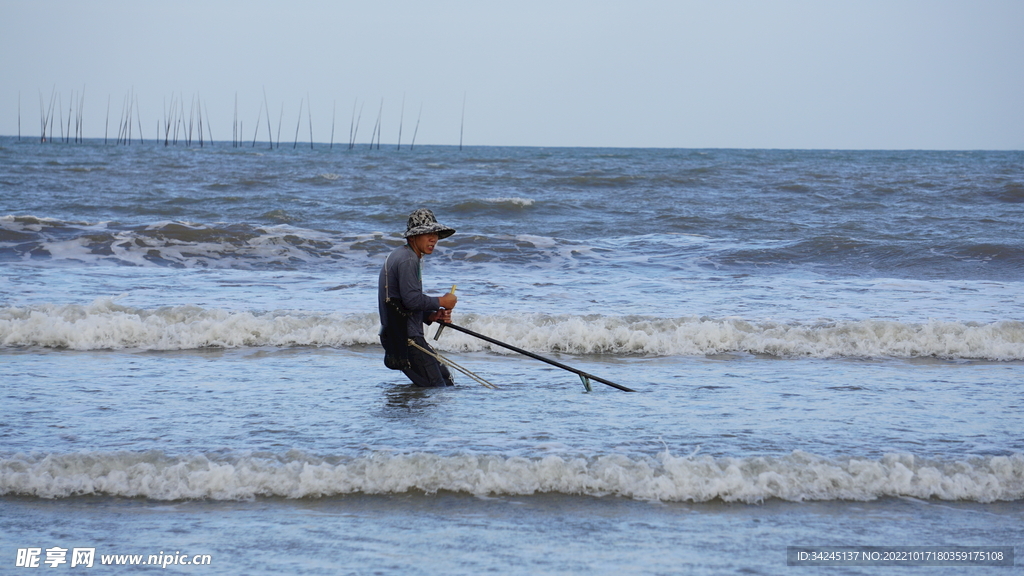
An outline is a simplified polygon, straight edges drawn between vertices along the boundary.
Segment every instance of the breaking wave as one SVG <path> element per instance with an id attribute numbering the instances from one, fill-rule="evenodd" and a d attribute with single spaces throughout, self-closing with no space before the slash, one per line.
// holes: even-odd
<path id="1" fill-rule="evenodd" d="M 24 308 L 0 308 L 0 346 L 38 346 L 79 350 L 116 349 L 186 350 L 213 347 L 236 348 L 240 347 L 341 346 L 376 343 L 378 330 L 376 315 L 309 314 L 295 311 L 280 311 L 264 313 L 205 308 L 196 306 L 181 306 L 147 309 L 122 306 L 110 298 L 97 300 L 88 305 L 47 305 Z"/>
<path id="2" fill-rule="evenodd" d="M 63 454 L 15 454 L 0 459 L 0 495 L 20 495 L 50 498 L 96 495 L 172 500 L 193 499 L 236 500 L 260 497 L 315 498 L 358 493 L 367 494 L 433 493 L 447 491 L 479 495 L 528 495 L 546 493 L 593 496 L 613 496 L 650 501 L 683 502 L 721 501 L 755 503 L 771 499 L 792 501 L 839 500 L 864 501 L 892 497 L 988 502 L 1024 499 L 1024 455 L 974 457 L 961 460 L 927 460 L 907 454 L 889 454 L 877 460 L 855 458 L 830 460 L 800 451 L 781 457 L 675 457 L 666 451 L 656 457 L 630 457 L 614 454 L 578 458 L 551 456 L 533 458 L 478 454 L 453 455 L 376 453 L 358 457 L 319 457 L 292 450 L 286 454 L 197 454 L 174 456 L 158 451 L 141 452 L 90 452 Z"/>
<path id="3" fill-rule="evenodd" d="M 636 316 L 599 316 L 524 314 L 461 315 L 456 321 L 460 326 L 535 352 L 657 356 L 735 353 L 758 354 L 785 357 L 874 357 L 968 359 L 1024 361 L 1024 322 L 1006 320 L 989 323 L 938 321 L 920 323 L 874 320 L 813 324 L 750 321 L 733 318 L 659 318 Z M 377 314 L 324 313 L 287 310 L 260 312 L 186 306 L 146 309 L 120 305 L 110 297 L 86 305 L 58 304 L 0 308 L 0 346 L 38 346 L 79 350 L 124 349 L 184 350 L 211 347 L 265 347 L 315 346 L 338 347 L 379 344 Z M 437 346 L 444 351 L 505 351 L 465 334 L 449 331 Z"/>
<path id="4" fill-rule="evenodd" d="M 495 204 L 503 204 L 518 207 L 529 207 L 533 205 L 535 201 L 533 199 L 517 197 L 499 197 L 495 198 L 488 198 L 483 201 Z"/>
<path id="5" fill-rule="evenodd" d="M 271 210 L 262 216 L 280 224 L 262 226 L 249 224 L 206 224 L 177 221 L 165 221 L 123 228 L 108 222 L 91 223 L 66 221 L 28 216 L 0 216 L 0 261 L 25 262 L 64 262 L 153 267 L 194 268 L 258 268 L 293 269 L 305 265 L 335 261 L 342 258 L 364 256 L 369 252 L 380 252 L 388 249 L 381 233 L 345 236 L 279 223 L 295 220 L 283 210 Z"/>

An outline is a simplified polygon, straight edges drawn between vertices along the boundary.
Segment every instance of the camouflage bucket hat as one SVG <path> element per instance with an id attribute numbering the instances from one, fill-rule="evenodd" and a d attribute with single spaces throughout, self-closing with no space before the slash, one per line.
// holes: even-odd
<path id="1" fill-rule="evenodd" d="M 439 239 L 447 238 L 455 233 L 455 229 L 439 224 L 433 212 L 428 209 L 422 208 L 413 212 L 408 219 L 407 228 L 403 236 L 407 238 L 409 237 L 423 234 L 436 233 Z"/>

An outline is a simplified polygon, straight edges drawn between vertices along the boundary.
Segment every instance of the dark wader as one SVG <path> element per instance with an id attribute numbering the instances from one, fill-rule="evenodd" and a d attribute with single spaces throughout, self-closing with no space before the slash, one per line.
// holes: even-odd
<path id="1" fill-rule="evenodd" d="M 436 387 L 453 386 L 454 382 L 448 368 L 433 357 L 410 345 L 408 352 L 411 367 L 401 370 L 416 386 L 425 387 Z M 420 346 L 432 352 L 434 351 L 421 336 L 412 339 Z"/>
<path id="2" fill-rule="evenodd" d="M 454 386 L 454 381 L 447 367 L 443 365 L 433 356 L 409 344 L 411 340 L 424 349 L 433 353 L 433 349 L 422 336 L 408 338 L 406 327 L 406 320 L 413 312 L 407 310 L 395 299 L 388 299 L 387 304 L 388 321 L 389 325 L 381 336 L 381 342 L 385 350 L 385 365 L 391 369 L 401 370 L 417 387 L 437 387 Z"/>

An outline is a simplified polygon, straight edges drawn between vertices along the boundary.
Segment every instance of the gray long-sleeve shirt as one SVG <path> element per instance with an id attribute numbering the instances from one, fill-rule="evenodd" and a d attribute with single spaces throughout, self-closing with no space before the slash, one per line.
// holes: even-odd
<path id="1" fill-rule="evenodd" d="M 387 325 L 386 298 L 399 298 L 406 309 L 421 312 L 408 317 L 407 333 L 410 338 L 424 336 L 423 326 L 426 316 L 440 308 L 438 298 L 424 295 L 422 287 L 420 260 L 412 248 L 404 244 L 389 255 L 381 269 L 378 284 L 378 304 L 380 321 L 383 329 Z"/>

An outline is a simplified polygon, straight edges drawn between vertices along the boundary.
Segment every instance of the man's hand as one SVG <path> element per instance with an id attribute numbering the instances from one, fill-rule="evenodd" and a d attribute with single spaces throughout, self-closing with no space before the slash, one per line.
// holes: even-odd
<path id="1" fill-rule="evenodd" d="M 438 321 L 447 323 L 451 323 L 451 310 L 442 308 L 433 313 L 428 316 L 428 321 L 432 322 L 436 322 Z"/>
<path id="2" fill-rule="evenodd" d="M 450 323 L 451 321 L 452 310 L 448 309 L 440 309 L 438 312 L 438 316 L 437 321 L 445 322 L 446 323 Z"/>
<path id="3" fill-rule="evenodd" d="M 438 298 L 439 303 L 441 307 L 448 310 L 450 316 L 450 310 L 454 308 L 458 300 L 457 296 L 453 293 L 449 292 L 449 293 L 443 295 Z"/>

